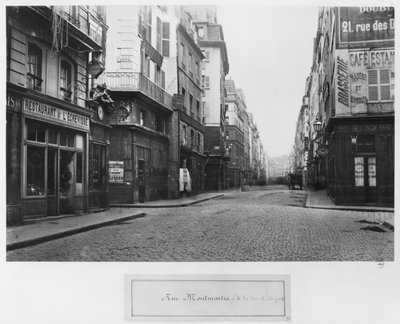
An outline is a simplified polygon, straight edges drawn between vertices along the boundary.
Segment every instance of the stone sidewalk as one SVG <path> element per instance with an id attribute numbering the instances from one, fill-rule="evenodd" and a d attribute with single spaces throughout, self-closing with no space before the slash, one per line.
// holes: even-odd
<path id="1" fill-rule="evenodd" d="M 187 206 L 223 196 L 223 193 L 204 193 L 198 195 L 184 198 L 149 202 L 145 204 L 125 204 L 110 206 L 110 209 L 103 211 L 84 214 L 77 214 L 60 217 L 47 217 L 26 225 L 7 228 L 7 251 L 33 245 L 63 237 L 83 232 L 104 226 L 120 223 L 134 218 L 145 217 L 146 213 L 146 208 L 157 208 L 180 207 Z M 134 207 L 134 210 L 129 207 Z"/>
<path id="2" fill-rule="evenodd" d="M 364 206 L 342 205 L 335 205 L 334 201 L 329 198 L 325 190 L 308 190 L 307 193 L 307 199 L 305 207 L 309 208 L 324 209 L 348 210 L 353 211 L 360 211 L 367 212 L 371 215 L 373 220 L 394 227 L 394 208 L 383 207 L 373 206 Z"/>

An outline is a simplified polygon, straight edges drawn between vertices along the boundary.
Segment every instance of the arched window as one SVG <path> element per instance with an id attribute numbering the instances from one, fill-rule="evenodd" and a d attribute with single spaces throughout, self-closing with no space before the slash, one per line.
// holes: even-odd
<path id="1" fill-rule="evenodd" d="M 36 45 L 32 43 L 28 43 L 28 61 L 27 82 L 27 86 L 34 90 L 41 91 L 42 89 L 41 87 L 43 79 L 42 78 L 42 50 Z"/>
<path id="2" fill-rule="evenodd" d="M 71 75 L 71 65 L 66 61 L 62 60 L 61 62 L 60 73 L 60 98 L 66 101 L 71 102 L 72 96 L 72 85 L 71 80 L 72 82 Z"/>

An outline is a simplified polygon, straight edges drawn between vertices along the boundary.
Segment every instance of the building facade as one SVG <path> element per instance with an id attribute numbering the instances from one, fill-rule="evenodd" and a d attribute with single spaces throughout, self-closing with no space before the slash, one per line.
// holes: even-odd
<path id="1" fill-rule="evenodd" d="M 394 7 L 341 7 L 331 8 L 327 7 L 320 10 L 317 35 L 315 39 L 314 52 L 310 91 L 310 136 L 312 143 L 309 153 L 309 161 L 312 165 L 314 176 L 314 184 L 326 189 L 331 198 L 338 204 L 369 204 L 387 206 L 393 206 L 394 202 L 394 58 Z"/>
<path id="2" fill-rule="evenodd" d="M 238 96 L 234 81 L 231 79 L 225 79 L 225 87 L 227 95 L 225 100 L 226 114 L 225 118 L 226 118 L 225 132 L 226 136 L 226 144 L 228 148 L 228 152 L 230 159 L 228 166 L 228 188 L 236 188 L 241 186 L 244 182 L 244 128 L 243 113 L 239 104 L 239 96 Z"/>
<path id="3" fill-rule="evenodd" d="M 92 85 L 92 79 L 102 72 L 102 50 L 107 29 L 103 7 L 97 6 L 43 6 L 39 7 L 7 7 L 7 130 L 6 160 L 7 170 L 7 224 L 18 224 L 27 219 L 86 211 L 94 205 L 89 198 L 93 187 L 89 185 L 91 156 L 89 150 L 91 139 L 97 136 L 91 132 L 93 109 L 87 106 L 87 98 Z M 101 170 L 99 177 L 107 177 L 106 170 Z M 108 192 L 105 186 L 98 189 L 104 193 Z"/>
<path id="4" fill-rule="evenodd" d="M 176 91 L 178 99 L 174 105 L 174 114 L 173 118 L 177 124 L 177 135 L 179 162 L 179 168 L 187 168 L 191 179 L 191 192 L 195 194 L 205 191 L 205 181 L 204 176 L 206 169 L 206 156 L 204 153 L 204 134 L 202 105 L 201 66 L 204 57 L 202 51 L 197 45 L 198 31 L 197 27 L 194 23 L 191 14 L 182 7 L 176 7 L 176 11 L 178 22 L 176 28 L 177 42 L 176 54 L 177 52 L 177 66 Z"/>
<path id="5" fill-rule="evenodd" d="M 203 98 L 202 102 L 203 108 L 204 144 L 204 151 L 206 155 L 206 161 L 205 184 L 207 190 L 220 190 L 227 187 L 227 169 L 229 158 L 227 152 L 225 138 L 225 77 L 229 71 L 229 65 L 226 46 L 224 38 L 222 26 L 216 23 L 215 7 L 203 7 L 189 6 L 184 8 L 191 14 L 198 29 L 198 37 L 197 43 L 203 52 L 204 58 L 201 71 L 202 76 Z"/>
<path id="6" fill-rule="evenodd" d="M 171 48 L 176 42 L 175 33 L 171 32 L 174 21 L 166 7 L 158 6 L 127 6 L 124 11 L 119 7 L 110 6 L 108 10 L 110 38 L 115 42 L 107 42 L 107 51 L 106 70 L 102 77 L 102 82 L 106 83 L 115 102 L 115 108 L 110 118 L 110 141 L 109 168 L 112 173 L 109 180 L 110 203 L 134 203 L 167 198 L 171 195 L 169 191 L 171 180 L 169 176 L 169 165 L 172 106 L 172 87 L 166 81 Z"/>

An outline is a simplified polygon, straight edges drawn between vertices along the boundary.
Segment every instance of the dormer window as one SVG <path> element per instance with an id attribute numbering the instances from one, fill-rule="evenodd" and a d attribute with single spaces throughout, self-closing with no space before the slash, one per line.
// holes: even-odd
<path id="1" fill-rule="evenodd" d="M 34 90 L 38 91 L 42 91 L 42 50 L 36 45 L 32 43 L 28 43 L 28 60 L 27 83 L 27 87 Z"/>
<path id="2" fill-rule="evenodd" d="M 65 101 L 71 102 L 72 96 L 72 85 L 71 80 L 72 82 L 71 75 L 71 65 L 67 62 L 63 60 L 62 62 L 61 60 L 60 75 L 60 98 Z"/>

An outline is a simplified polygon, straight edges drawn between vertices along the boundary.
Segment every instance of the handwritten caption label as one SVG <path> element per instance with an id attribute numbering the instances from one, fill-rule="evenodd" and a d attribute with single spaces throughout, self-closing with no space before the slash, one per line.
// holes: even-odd
<path id="1" fill-rule="evenodd" d="M 170 278 L 155 278 L 131 277 L 127 276 L 125 285 L 129 287 L 126 304 L 126 314 L 128 320 L 163 320 L 173 318 L 178 319 L 208 321 L 213 319 L 254 320 L 276 320 L 285 321 L 290 318 L 289 276 L 231 276 L 225 277 L 221 276 L 204 278 L 204 276 L 182 276 Z"/>

